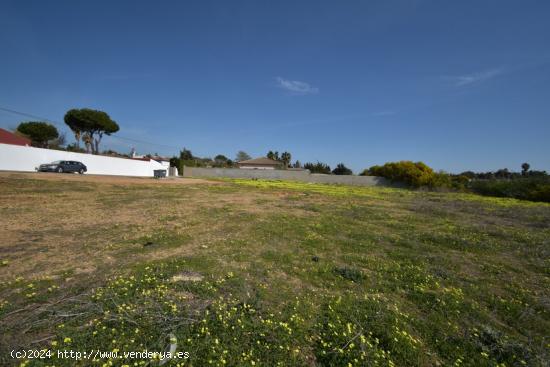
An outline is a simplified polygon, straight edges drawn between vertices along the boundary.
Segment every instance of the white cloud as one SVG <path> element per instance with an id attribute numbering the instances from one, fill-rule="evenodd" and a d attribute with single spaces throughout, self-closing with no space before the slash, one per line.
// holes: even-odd
<path id="1" fill-rule="evenodd" d="M 455 86 L 460 87 L 482 82 L 491 79 L 500 75 L 504 73 L 504 71 L 501 67 L 497 69 L 493 69 L 475 73 L 466 75 L 450 77 L 449 79 L 452 80 Z"/>
<path id="2" fill-rule="evenodd" d="M 289 80 L 277 76 L 276 80 L 279 87 L 288 91 L 294 94 L 298 94 L 302 95 L 309 94 L 316 94 L 319 92 L 319 88 L 314 87 L 307 83 L 306 82 Z"/>

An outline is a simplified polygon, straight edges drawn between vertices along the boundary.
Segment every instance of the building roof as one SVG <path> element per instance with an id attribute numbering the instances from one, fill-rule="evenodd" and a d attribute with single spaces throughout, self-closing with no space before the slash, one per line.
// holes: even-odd
<path id="1" fill-rule="evenodd" d="M 152 159 L 156 161 L 161 161 L 170 162 L 171 159 L 169 157 L 155 156 L 151 156 L 151 160 Z"/>
<path id="2" fill-rule="evenodd" d="M 260 157 L 262 158 L 257 158 L 238 162 L 239 165 L 245 164 L 246 165 L 263 165 L 276 166 L 281 165 L 281 162 L 276 161 L 265 157 Z"/>
<path id="3" fill-rule="evenodd" d="M 20 136 L 8 131 L 1 128 L 0 129 L 0 143 L 6 144 L 17 145 L 26 146 L 30 146 L 31 144 L 31 140 L 27 138 Z"/>

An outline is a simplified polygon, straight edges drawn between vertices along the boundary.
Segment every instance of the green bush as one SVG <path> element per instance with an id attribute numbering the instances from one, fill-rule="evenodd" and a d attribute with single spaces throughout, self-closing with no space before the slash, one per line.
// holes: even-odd
<path id="1" fill-rule="evenodd" d="M 442 171 L 440 172 L 434 173 L 433 177 L 429 180 L 428 186 L 432 188 L 443 188 L 459 190 L 465 190 L 467 185 L 470 180 L 467 176 L 461 175 L 452 175 Z"/>
<path id="2" fill-rule="evenodd" d="M 442 171 L 436 172 L 431 168 L 422 162 L 402 161 L 398 162 L 390 162 L 380 166 L 376 165 L 364 170 L 361 174 L 363 176 L 370 175 L 382 177 L 386 178 L 393 182 L 399 182 L 415 188 L 426 187 L 434 189 L 439 188 L 460 190 L 464 190 L 469 182 L 469 178 L 464 175 L 452 175 Z"/>
<path id="3" fill-rule="evenodd" d="M 532 178 L 525 178 L 510 180 L 498 180 L 494 179 L 484 180 L 475 180 L 470 183 L 469 188 L 474 192 L 483 195 L 501 197 L 507 197 L 525 200 L 546 202 L 550 202 L 550 179 L 542 177 L 536 177 Z"/>
<path id="4" fill-rule="evenodd" d="M 362 175 L 372 175 L 386 178 L 393 182 L 399 182 L 415 188 L 423 187 L 452 189 L 461 190 L 468 190 L 475 193 L 488 196 L 516 198 L 516 199 L 533 201 L 550 202 L 550 177 L 541 175 L 539 176 L 525 176 L 521 178 L 510 179 L 510 178 L 471 179 L 467 172 L 459 175 L 451 175 L 444 172 L 435 172 L 429 167 L 421 162 L 402 161 L 385 163 L 383 166 L 372 166 L 367 170 L 363 171 Z M 494 175 L 490 177 L 506 177 L 501 175 Z"/>
<path id="5" fill-rule="evenodd" d="M 393 182 L 399 182 L 415 188 L 423 187 L 436 188 L 440 188 L 464 190 L 469 180 L 468 176 L 460 175 L 451 175 L 443 171 L 437 172 L 422 162 L 401 161 L 399 162 L 391 162 L 387 163 L 382 166 L 373 166 L 365 170 L 360 174 L 364 176 L 369 175 L 382 177 L 386 178 Z"/>
<path id="6" fill-rule="evenodd" d="M 346 267 L 335 267 L 333 270 L 335 274 L 339 275 L 343 278 L 354 282 L 358 282 L 364 279 L 364 277 L 363 273 L 359 270 L 354 268 Z"/>
<path id="7" fill-rule="evenodd" d="M 387 163 L 382 166 L 373 166 L 369 168 L 369 174 L 372 175 L 386 178 L 394 182 L 401 182 L 413 187 L 430 186 L 436 182 L 436 175 L 432 169 L 422 162 L 401 161 L 399 162 L 391 162 Z"/>

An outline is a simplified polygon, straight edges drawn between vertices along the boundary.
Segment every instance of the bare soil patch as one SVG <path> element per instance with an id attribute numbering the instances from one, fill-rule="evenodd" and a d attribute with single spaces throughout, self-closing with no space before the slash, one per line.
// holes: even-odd
<path id="1" fill-rule="evenodd" d="M 0 174 L 0 178 L 27 179 L 33 179 L 55 181 L 70 181 L 83 182 L 126 185 L 131 184 L 168 185 L 182 185 L 205 184 L 222 184 L 218 181 L 212 181 L 204 179 L 186 178 L 174 178 L 158 179 L 143 177 L 115 176 L 86 174 L 82 175 L 74 174 L 64 174 L 40 172 L 16 172 L 2 171 Z"/>

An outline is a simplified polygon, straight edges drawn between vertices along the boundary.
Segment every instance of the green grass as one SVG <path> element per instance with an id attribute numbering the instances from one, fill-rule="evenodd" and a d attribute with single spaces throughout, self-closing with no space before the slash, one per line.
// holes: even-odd
<path id="1" fill-rule="evenodd" d="M 4 282 L 0 287 L 0 326 L 4 331 L 0 362 L 9 365 L 17 363 L 6 356 L 8 347 L 110 351 L 163 351 L 172 343 L 177 343 L 178 351 L 189 351 L 190 359 L 169 361 L 166 365 L 221 366 L 545 366 L 550 363 L 548 331 L 550 327 L 550 205 L 453 193 L 434 193 L 385 188 L 368 188 L 252 180 L 229 180 L 213 186 L 187 186 L 95 187 L 100 194 L 90 202 L 89 183 L 84 191 L 70 184 L 59 192 L 100 213 L 118 208 L 113 217 L 141 210 L 148 220 L 130 227 L 111 222 L 107 234 L 95 233 L 97 242 L 85 235 L 89 247 L 98 251 L 93 275 L 67 271 L 35 276 L 26 272 L 19 275 L 19 260 L 11 255 L 0 269 Z M 46 210 L 30 204 L 53 192 L 45 182 L 39 192 L 33 193 L 34 181 L 3 182 L 9 195 L 33 195 L 22 204 L 2 206 L 0 213 L 18 214 L 18 205 L 26 205 L 26 212 Z M 29 366 L 73 366 L 76 361 L 55 358 L 43 360 L 27 360 Z M 157 365 L 148 359 L 138 360 L 119 358 L 111 360 L 112 365 Z M 108 357 L 97 361 L 83 360 L 78 365 L 102 365 L 109 362 Z M 50 227 L 34 226 L 36 233 L 48 233 Z M 109 266 L 102 265 L 106 255 L 112 260 Z M 78 251 L 71 242 L 66 251 Z"/>

